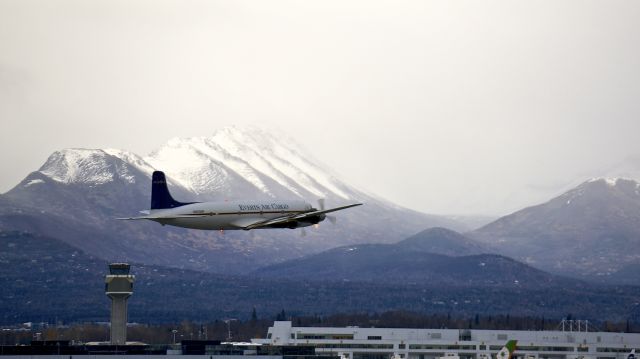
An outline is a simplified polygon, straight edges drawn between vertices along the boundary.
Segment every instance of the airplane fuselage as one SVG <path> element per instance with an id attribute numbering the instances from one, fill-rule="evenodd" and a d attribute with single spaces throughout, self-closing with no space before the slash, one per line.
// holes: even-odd
<path id="1" fill-rule="evenodd" d="M 238 229 L 255 222 L 268 220 L 288 215 L 294 215 L 314 211 L 312 205 L 304 201 L 270 201 L 241 201 L 207 202 L 189 204 L 175 208 L 151 210 L 150 214 L 171 218 L 153 219 L 158 223 L 180 227 L 195 229 L 212 230 L 231 230 Z M 297 228 L 309 226 L 324 220 L 324 215 L 320 215 L 315 218 L 310 218 L 306 221 L 285 224 L 281 226 L 275 225 L 271 228 Z"/>

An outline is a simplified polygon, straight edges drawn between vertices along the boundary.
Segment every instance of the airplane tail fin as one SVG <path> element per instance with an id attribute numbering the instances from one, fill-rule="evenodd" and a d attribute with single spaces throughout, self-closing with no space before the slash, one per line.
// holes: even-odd
<path id="1" fill-rule="evenodd" d="M 182 206 L 191 203 L 184 203 L 174 200 L 169 191 L 167 185 L 165 174 L 161 171 L 154 171 L 152 175 L 152 186 L 151 203 L 150 210 L 173 208 Z"/>
<path id="2" fill-rule="evenodd" d="M 516 349 L 517 340 L 509 340 L 502 349 L 498 352 L 497 357 L 497 359 L 511 359 L 513 353 Z"/>

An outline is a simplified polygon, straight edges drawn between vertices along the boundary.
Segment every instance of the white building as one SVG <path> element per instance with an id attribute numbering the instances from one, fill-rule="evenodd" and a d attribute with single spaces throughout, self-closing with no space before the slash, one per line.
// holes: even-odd
<path id="1" fill-rule="evenodd" d="M 372 359 L 397 357 L 414 359 L 432 359 L 445 356 L 458 356 L 462 359 L 472 359 L 495 358 L 497 352 L 510 340 L 518 340 L 515 359 L 625 359 L 633 348 L 640 354 L 640 334 L 578 331 L 531 331 L 456 329 L 416 329 L 339 327 L 292 327 L 291 321 L 277 321 L 268 330 L 267 339 L 253 339 L 255 343 L 278 345 L 313 345 L 316 349 L 316 353 L 336 353 L 352 359 L 368 358 Z"/>

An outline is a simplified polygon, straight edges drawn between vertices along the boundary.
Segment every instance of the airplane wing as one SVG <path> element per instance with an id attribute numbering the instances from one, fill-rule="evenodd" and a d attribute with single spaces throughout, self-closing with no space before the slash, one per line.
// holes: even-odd
<path id="1" fill-rule="evenodd" d="M 248 230 L 265 227 L 277 224 L 299 221 L 312 217 L 345 209 L 353 207 L 362 205 L 362 203 L 357 203 L 325 210 L 316 211 L 279 217 L 255 223 L 245 226 L 244 229 Z"/>

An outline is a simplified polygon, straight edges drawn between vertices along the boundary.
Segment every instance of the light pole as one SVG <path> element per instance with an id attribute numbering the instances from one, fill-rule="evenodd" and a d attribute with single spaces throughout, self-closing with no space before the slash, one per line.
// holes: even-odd
<path id="1" fill-rule="evenodd" d="M 230 318 L 232 319 L 227 319 L 223 321 L 227 324 L 228 334 L 227 341 L 230 341 L 232 339 L 230 325 L 231 321 L 235 321 L 238 319 Z"/>
<path id="2" fill-rule="evenodd" d="M 171 331 L 173 335 L 173 343 L 175 346 L 176 342 L 176 333 L 179 332 L 175 329 L 174 329 Z"/>

